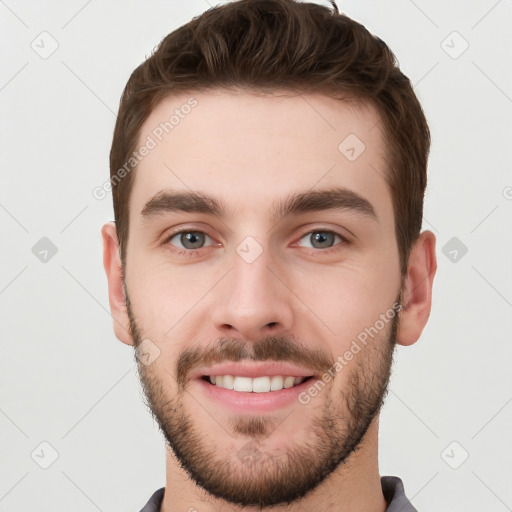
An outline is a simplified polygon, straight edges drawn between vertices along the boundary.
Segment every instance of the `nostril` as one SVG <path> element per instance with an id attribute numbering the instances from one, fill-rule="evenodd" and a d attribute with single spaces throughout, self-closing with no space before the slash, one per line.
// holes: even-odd
<path id="1" fill-rule="evenodd" d="M 266 325 L 269 327 L 273 327 L 278 324 L 277 323 L 277 322 L 271 322 Z"/>

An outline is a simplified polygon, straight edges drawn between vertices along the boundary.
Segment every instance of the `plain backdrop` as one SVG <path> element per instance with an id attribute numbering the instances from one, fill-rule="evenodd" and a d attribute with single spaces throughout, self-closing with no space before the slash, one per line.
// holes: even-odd
<path id="1" fill-rule="evenodd" d="M 164 441 L 142 400 L 131 348 L 114 337 L 102 260 L 100 226 L 114 218 L 110 194 L 103 200 L 94 199 L 92 190 L 109 179 L 108 156 L 120 94 L 132 70 L 148 56 L 165 35 L 211 6 L 205 1 L 152 1 L 73 0 L 66 2 L 7 0 L 0 2 L 1 73 L 0 78 L 0 210 L 1 232 L 0 290 L 1 331 L 0 384 L 0 512 L 72 510 L 76 512 L 138 511 L 165 481 Z M 390 390 L 380 422 L 380 474 L 401 476 L 407 493 L 420 512 L 500 512 L 512 509 L 512 240 L 512 70 L 512 1 L 339 0 L 339 8 L 390 44 L 423 105 L 433 134 L 423 227 L 437 234 L 438 267 L 430 321 L 417 345 L 398 348 Z"/>

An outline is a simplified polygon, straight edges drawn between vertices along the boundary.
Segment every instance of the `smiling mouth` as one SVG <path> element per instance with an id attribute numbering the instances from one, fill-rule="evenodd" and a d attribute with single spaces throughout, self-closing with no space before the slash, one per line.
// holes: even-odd
<path id="1" fill-rule="evenodd" d="M 270 393 L 274 391 L 291 388 L 299 385 L 308 380 L 313 378 L 313 376 L 299 377 L 284 375 L 264 376 L 252 378 L 250 377 L 227 375 L 221 375 L 211 376 L 205 375 L 200 378 L 213 386 L 244 393 Z"/>

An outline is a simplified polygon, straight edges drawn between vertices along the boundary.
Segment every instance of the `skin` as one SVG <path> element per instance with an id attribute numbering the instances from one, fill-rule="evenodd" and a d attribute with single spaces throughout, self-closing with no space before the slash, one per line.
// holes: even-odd
<path id="1" fill-rule="evenodd" d="M 138 164 L 129 205 L 130 222 L 124 290 L 115 223 L 103 225 L 104 260 L 115 333 L 124 344 L 135 345 L 148 338 L 160 354 L 150 365 L 139 364 L 139 371 L 151 409 L 168 439 L 179 434 L 172 424 L 179 410 L 189 421 L 187 432 L 197 433 L 194 447 L 206 462 L 206 453 L 232 485 L 264 487 L 265 475 L 292 475 L 290 464 L 279 474 L 276 464 L 311 445 L 307 467 L 324 464 L 327 456 L 321 449 L 328 438 L 341 453 L 342 434 L 357 430 L 350 404 L 380 399 L 388 380 L 391 363 L 389 356 L 395 343 L 406 346 L 417 342 L 430 314 L 433 279 L 436 271 L 435 235 L 424 230 L 412 248 L 406 276 L 401 277 L 395 232 L 392 197 L 385 179 L 385 148 L 376 111 L 369 106 L 356 106 L 318 94 L 299 96 L 284 92 L 267 95 L 218 90 L 166 98 L 155 108 L 140 130 L 140 143 L 193 95 L 199 104 Z M 391 321 L 306 405 L 297 403 L 269 413 L 237 415 L 207 398 L 196 383 L 185 378 L 185 390 L 180 390 L 176 379 L 180 355 L 194 347 L 201 357 L 227 339 L 244 347 L 248 355 L 269 336 L 291 341 L 304 356 L 317 353 L 332 361 L 347 351 L 358 335 L 391 307 L 402 293 L 402 309 L 393 334 Z M 349 453 L 302 497 L 272 507 L 277 511 L 384 511 L 387 505 L 382 494 L 378 464 L 378 413 L 365 404 L 367 424 Z M 166 463 L 167 479 L 162 511 L 240 511 L 241 506 L 205 490 L 182 466 L 172 448 L 168 445 Z M 294 214 L 276 221 L 271 214 L 273 204 L 291 194 L 332 187 L 344 187 L 367 199 L 375 209 L 376 219 L 352 210 L 332 209 Z M 200 192 L 213 196 L 227 205 L 229 215 L 171 212 L 149 219 L 140 214 L 145 204 L 163 189 Z M 190 255 L 180 253 L 180 236 L 167 240 L 171 234 L 183 228 L 208 234 L 205 245 Z M 351 132 L 365 143 L 365 151 L 354 161 L 349 161 L 337 148 Z M 249 264 L 235 250 L 248 235 L 256 239 L 263 252 Z M 331 251 L 312 245 L 311 232 L 335 231 L 346 239 L 334 237 Z M 249 468 L 235 455 L 246 446 L 256 446 L 263 457 Z M 249 512 L 269 508 L 269 503 L 242 507 Z M 326 425 L 326 410 L 331 410 L 331 425 Z M 194 448 L 185 442 L 190 457 Z"/>

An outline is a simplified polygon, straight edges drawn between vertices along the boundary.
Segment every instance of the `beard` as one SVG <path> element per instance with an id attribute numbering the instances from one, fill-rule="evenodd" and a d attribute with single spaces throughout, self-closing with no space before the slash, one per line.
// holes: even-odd
<path id="1" fill-rule="evenodd" d="M 216 444 L 208 441 L 208 428 L 199 426 L 185 404 L 189 371 L 196 366 L 229 360 L 240 361 L 247 360 L 293 362 L 306 367 L 326 370 L 333 365 L 332 358 L 320 350 L 305 346 L 282 336 L 270 336 L 249 345 L 238 339 L 223 338 L 207 348 L 185 349 L 176 360 L 175 376 L 165 369 L 175 379 L 177 390 L 170 392 L 169 379 L 164 380 L 149 366 L 143 365 L 135 353 L 138 370 L 147 405 L 178 462 L 196 484 L 214 497 L 242 507 L 253 506 L 266 507 L 289 504 L 298 500 L 317 487 L 331 474 L 346 464 L 350 456 L 358 450 L 374 418 L 378 415 L 387 394 L 400 315 L 395 314 L 389 324 L 361 349 L 343 371 L 350 373 L 343 390 L 324 389 L 313 400 L 319 413 L 312 420 L 305 440 L 291 444 L 283 455 L 275 456 L 261 450 L 265 440 L 279 427 L 279 421 L 269 414 L 228 416 L 229 430 L 225 428 L 228 442 L 237 447 L 223 453 Z M 133 313 L 128 295 L 125 291 L 127 309 L 134 346 L 138 347 L 144 338 Z M 296 422 L 301 426 L 300 413 L 306 405 L 298 405 L 294 410 Z M 240 437 L 246 437 L 246 443 L 239 449 Z"/>

